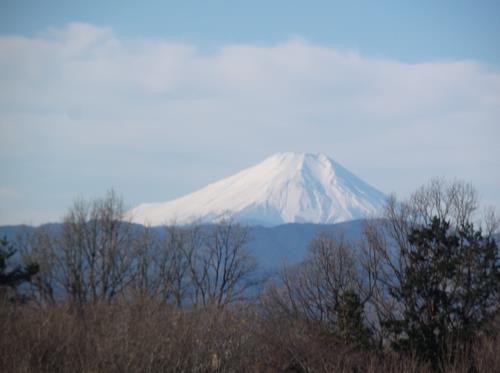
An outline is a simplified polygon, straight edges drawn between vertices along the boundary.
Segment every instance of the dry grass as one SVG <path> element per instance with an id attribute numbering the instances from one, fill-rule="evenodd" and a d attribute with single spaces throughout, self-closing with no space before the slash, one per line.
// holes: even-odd
<path id="1" fill-rule="evenodd" d="M 149 299 L 131 303 L 122 300 L 112 303 L 101 303 L 86 307 L 79 313 L 75 313 L 68 304 L 64 304 L 43 308 L 30 305 L 15 306 L 3 304 L 0 308 L 0 371 L 5 372 L 382 372 L 430 372 L 429 368 L 415 360 L 389 351 L 376 353 L 359 348 L 342 345 L 325 335 L 322 331 L 298 321 L 279 316 L 260 318 L 252 305 L 237 306 L 229 310 L 206 309 L 202 310 L 179 310 Z M 469 372 L 472 365 L 479 372 L 500 371 L 500 344 L 498 328 L 474 346 L 470 358 L 459 360 L 442 368 L 447 372 Z"/>
<path id="2" fill-rule="evenodd" d="M 200 311 L 178 311 L 154 302 L 129 303 L 118 302 L 114 304 L 97 304 L 86 308 L 81 315 L 73 313 L 67 305 L 54 306 L 43 310 L 25 306 L 14 313 L 4 307 L 1 314 L 2 331 L 0 339 L 0 371 L 9 372 L 162 372 L 174 371 L 199 372 L 210 370 L 219 371 L 240 371 L 251 365 L 258 347 L 252 345 L 252 329 L 248 322 L 251 317 L 236 318 L 232 312 Z"/>

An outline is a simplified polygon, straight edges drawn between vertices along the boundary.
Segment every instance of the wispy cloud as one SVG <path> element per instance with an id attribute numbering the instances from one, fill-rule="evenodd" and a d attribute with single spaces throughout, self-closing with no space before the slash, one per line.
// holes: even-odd
<path id="1" fill-rule="evenodd" d="M 36 37 L 0 36 L 0 156 L 13 179 L 21 183 L 20 173 L 29 172 L 30 167 L 20 168 L 19 163 L 30 164 L 41 157 L 50 161 L 58 158 L 57 169 L 74 178 L 80 170 L 96 184 L 101 180 L 124 190 L 133 202 L 180 194 L 259 160 L 270 153 L 285 150 L 324 151 L 385 191 L 397 190 L 404 193 L 432 176 L 453 176 L 465 178 L 487 191 L 500 184 L 500 160 L 498 148 L 500 108 L 500 73 L 475 61 L 439 61 L 417 64 L 408 64 L 393 60 L 366 57 L 353 52 L 316 44 L 297 38 L 271 45 L 223 45 L 209 53 L 194 45 L 165 40 L 122 39 L 110 29 L 75 22 L 62 29 L 48 30 Z M 136 188 L 127 191 L 126 180 L 138 177 L 148 184 L 157 184 L 145 196 Z M 162 176 L 160 167 L 174 157 L 180 158 Z M 499 196 L 486 191 L 487 198 L 500 205 Z M 229 158 L 224 165 L 214 168 L 215 160 Z M 114 168 L 114 179 L 108 176 L 110 163 Z M 205 169 L 212 161 L 212 172 Z"/>

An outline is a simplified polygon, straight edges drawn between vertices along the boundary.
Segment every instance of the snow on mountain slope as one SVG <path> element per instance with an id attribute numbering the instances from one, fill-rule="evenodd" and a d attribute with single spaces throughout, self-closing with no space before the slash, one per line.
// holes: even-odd
<path id="1" fill-rule="evenodd" d="M 293 222 L 326 223 L 334 223 L 356 219 L 377 214 L 381 210 L 386 198 L 384 194 L 369 185 L 323 154 L 295 153 L 279 153 L 268 158 L 256 165 L 234 175 L 211 184 L 195 192 L 171 201 L 160 203 L 144 203 L 130 211 L 133 221 L 141 224 L 148 223 L 154 225 L 169 223 L 186 224 L 194 221 L 211 222 L 230 216 L 243 223 L 270 226 Z"/>

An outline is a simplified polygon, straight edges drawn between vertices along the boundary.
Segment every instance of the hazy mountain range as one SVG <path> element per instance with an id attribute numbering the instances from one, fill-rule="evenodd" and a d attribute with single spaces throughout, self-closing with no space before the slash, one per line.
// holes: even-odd
<path id="1" fill-rule="evenodd" d="M 128 217 L 139 227 L 144 224 L 152 225 L 158 234 L 164 233 L 163 224 L 186 224 L 195 222 L 203 225 L 204 229 L 210 230 L 213 223 L 228 217 L 249 227 L 250 231 L 250 241 L 247 247 L 263 268 L 275 268 L 285 263 L 296 263 L 302 259 L 312 239 L 319 233 L 341 235 L 352 241 L 361 238 L 364 219 L 380 216 L 386 200 L 386 196 L 323 154 L 295 153 L 280 153 L 267 158 L 263 162 L 178 199 L 166 202 L 141 204 L 127 213 Z M 20 231 L 36 229 L 34 227 L 18 225 L 0 227 L 0 236 L 6 236 L 13 240 Z M 61 223 L 45 225 L 51 229 L 57 230 L 63 228 Z"/>
<path id="2" fill-rule="evenodd" d="M 321 233 L 336 235 L 342 235 L 345 239 L 355 240 L 360 236 L 363 226 L 363 220 L 353 221 L 335 224 L 307 224 L 291 223 L 273 227 L 255 226 L 249 227 L 249 241 L 247 245 L 247 249 L 258 262 L 261 268 L 276 268 L 285 263 L 291 264 L 296 263 L 302 260 L 309 244 L 316 234 Z M 33 231 L 35 227 L 20 225 L 12 226 L 0 226 L 0 237 L 6 236 L 10 240 L 14 241 L 17 235 L 24 230 Z M 62 223 L 52 223 L 44 226 L 54 231 L 62 229 Z M 164 226 L 160 226 L 151 228 L 160 235 L 164 233 Z M 204 227 L 207 231 L 211 229 L 212 225 L 205 225 Z"/>

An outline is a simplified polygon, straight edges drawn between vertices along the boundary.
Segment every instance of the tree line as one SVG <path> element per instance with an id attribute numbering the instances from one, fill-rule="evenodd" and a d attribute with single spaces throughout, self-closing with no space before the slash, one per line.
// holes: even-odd
<path id="1" fill-rule="evenodd" d="M 383 217 L 366 220 L 362 235 L 354 240 L 319 233 L 312 241 L 302 262 L 282 267 L 275 275 L 264 277 L 250 251 L 250 229 L 229 219 L 210 226 L 195 224 L 187 226 L 165 225 L 163 231 L 133 224 L 128 219 L 123 202 L 113 191 L 101 199 L 76 201 L 66 214 L 61 227 L 45 226 L 18 236 L 13 246 L 4 240 L 0 264 L 2 297 L 0 314 L 4 327 L 0 341 L 0 365 L 8 371 L 271 371 L 319 372 L 340 371 L 489 371 L 500 368 L 500 359 L 495 351 L 500 350 L 500 255 L 494 238 L 499 222 L 491 210 L 480 210 L 476 190 L 468 183 L 434 180 L 418 189 L 408 200 L 389 199 Z M 23 263 L 9 269 L 6 262 L 16 247 Z M 25 352 L 16 351 L 12 346 L 23 346 Z"/>

